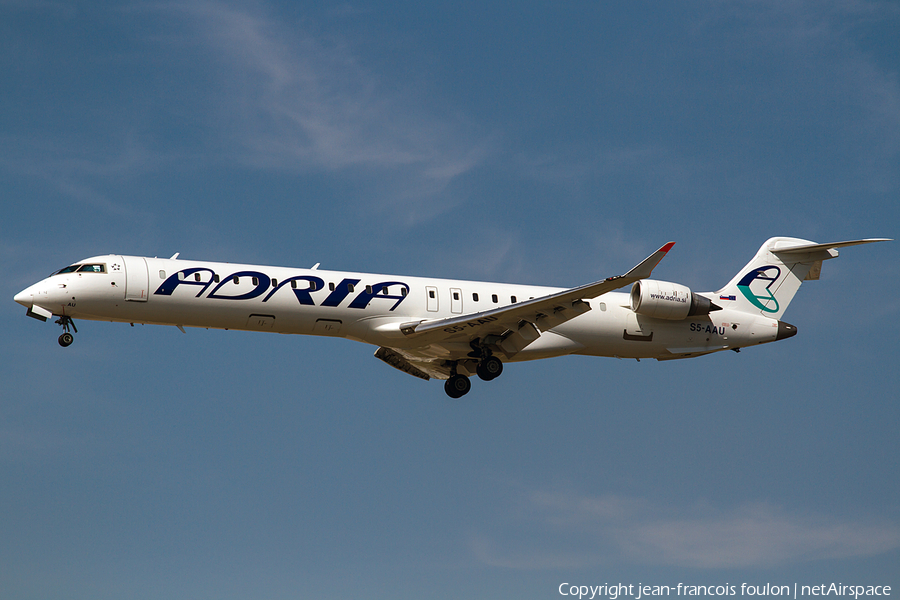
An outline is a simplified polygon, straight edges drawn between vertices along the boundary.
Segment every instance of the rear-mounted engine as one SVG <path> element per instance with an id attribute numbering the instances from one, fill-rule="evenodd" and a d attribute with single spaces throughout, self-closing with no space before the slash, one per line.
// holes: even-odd
<path id="1" fill-rule="evenodd" d="M 722 309 L 707 298 L 694 293 L 687 287 L 676 283 L 652 280 L 642 280 L 633 284 L 630 295 L 632 309 L 635 313 L 649 317 L 672 320 L 680 320 L 691 316 L 706 315 L 713 311 Z"/>

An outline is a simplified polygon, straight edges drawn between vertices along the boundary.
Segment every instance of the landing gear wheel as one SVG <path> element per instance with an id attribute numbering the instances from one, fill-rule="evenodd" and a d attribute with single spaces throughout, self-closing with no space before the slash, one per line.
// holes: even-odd
<path id="1" fill-rule="evenodd" d="M 496 356 L 489 356 L 483 360 L 477 365 L 476 370 L 477 375 L 484 381 L 490 381 L 501 375 L 503 368 L 503 364 Z"/>
<path id="2" fill-rule="evenodd" d="M 455 374 L 450 377 L 445 383 L 445 391 L 449 397 L 456 399 L 462 397 L 471 390 L 471 383 L 469 378 L 463 375 Z"/>
<path id="3" fill-rule="evenodd" d="M 74 339 L 73 335 L 69 332 L 70 326 L 77 334 L 77 329 L 74 323 L 70 317 L 63 315 L 55 322 L 62 326 L 64 333 L 59 336 L 58 341 L 62 347 L 67 347 L 73 343 Z"/>

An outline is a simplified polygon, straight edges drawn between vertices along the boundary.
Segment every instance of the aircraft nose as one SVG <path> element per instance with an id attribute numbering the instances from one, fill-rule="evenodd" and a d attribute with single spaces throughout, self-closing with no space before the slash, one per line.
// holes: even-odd
<path id="1" fill-rule="evenodd" d="M 33 288 L 29 287 L 14 296 L 14 301 L 26 307 L 31 307 L 33 303 L 33 296 L 32 289 Z"/>

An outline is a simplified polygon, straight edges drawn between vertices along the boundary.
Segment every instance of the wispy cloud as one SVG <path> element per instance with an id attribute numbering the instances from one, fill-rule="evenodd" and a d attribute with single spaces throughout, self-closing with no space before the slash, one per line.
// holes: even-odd
<path id="1" fill-rule="evenodd" d="M 660 506 L 646 500 L 615 495 L 587 496 L 572 492 L 539 491 L 524 495 L 515 518 L 508 522 L 510 530 L 472 536 L 471 548 L 476 557 L 486 564 L 525 569 L 585 567 L 611 561 L 619 561 L 696 568 L 764 567 L 813 560 L 875 555 L 900 547 L 900 527 L 897 523 L 870 519 L 839 518 L 816 514 L 794 513 L 769 503 L 751 502 L 724 509 L 704 504 L 680 509 Z M 520 543 L 524 531 L 529 543 Z"/>
<path id="2" fill-rule="evenodd" d="M 375 189 L 380 201 L 409 220 L 427 219 L 452 207 L 456 201 L 443 193 L 452 181 L 484 161 L 489 143 L 488 138 L 472 132 L 472 126 L 459 116 L 430 113 L 416 89 L 416 82 L 390 82 L 363 65 L 358 57 L 360 51 L 343 38 L 308 33 L 298 22 L 288 27 L 262 10 L 253 11 L 223 3 L 202 0 L 165 7 L 167 11 L 189 25 L 186 37 L 166 40 L 203 53 L 215 66 L 214 96 L 207 99 L 211 124 L 223 138 L 221 142 L 235 154 L 231 157 L 255 168 L 277 169 L 300 173 L 315 171 L 344 174 Z"/>
<path id="3" fill-rule="evenodd" d="M 82 143 L 57 139 L 52 141 L 8 135 L 0 137 L 0 169 L 42 182 L 65 199 L 60 204 L 73 200 L 108 214 L 126 217 L 138 216 L 141 212 L 126 202 L 119 202 L 111 195 L 104 192 L 104 188 L 154 170 L 159 167 L 160 159 L 130 139 L 123 140 L 121 146 L 89 149 Z"/>
<path id="4" fill-rule="evenodd" d="M 448 190 L 454 181 L 485 162 L 493 143 L 491 135 L 429 94 L 422 82 L 364 63 L 368 48 L 338 33 L 323 34 L 311 22 L 283 22 L 266 3 L 234 3 L 196 0 L 180 3 L 150 1 L 118 9 L 97 8 L 96 15 L 68 14 L 77 24 L 94 18 L 120 37 L 121 48 L 99 44 L 76 51 L 91 52 L 90 60 L 78 54 L 65 68 L 77 70 L 71 81 L 98 81 L 89 90 L 62 79 L 68 97 L 41 133 L 28 130 L 1 138 L 0 169 L 44 181 L 67 199 L 123 217 L 127 211 L 108 190 L 163 171 L 232 168 L 326 178 L 330 185 L 345 192 L 356 211 L 388 215 L 399 224 L 417 224 L 449 211 L 467 199 Z M 340 19 L 362 18 L 345 9 Z M 23 48 L 35 41 L 22 36 Z M 138 80 L 122 73 L 143 73 Z M 36 61 L 34 69 L 48 68 Z"/>

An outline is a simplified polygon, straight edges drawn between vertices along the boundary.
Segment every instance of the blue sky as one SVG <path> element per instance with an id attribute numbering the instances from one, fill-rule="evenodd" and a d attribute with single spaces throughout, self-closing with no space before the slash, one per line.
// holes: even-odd
<path id="1" fill-rule="evenodd" d="M 900 319 L 898 242 L 846 249 L 800 290 L 785 318 L 800 334 L 777 344 L 693 360 L 662 363 L 576 357 L 509 365 L 501 378 L 453 402 L 438 384 L 407 377 L 371 357 L 374 348 L 342 340 L 82 322 L 72 348 L 59 348 L 56 327 L 26 318 L 12 295 L 49 273 L 86 256 L 115 253 L 200 259 L 571 286 L 622 273 L 669 239 L 679 242 L 653 275 L 701 290 L 718 289 L 773 235 L 825 241 L 897 235 L 900 221 L 900 10 L 894 2 L 766 1 L 499 3 L 93 2 L 0 0 L 0 254 L 4 263 L 0 391 L 0 588 L 4 598 L 553 598 L 561 583 L 741 584 L 845 583 L 900 586 L 900 457 L 896 323 Z"/>

